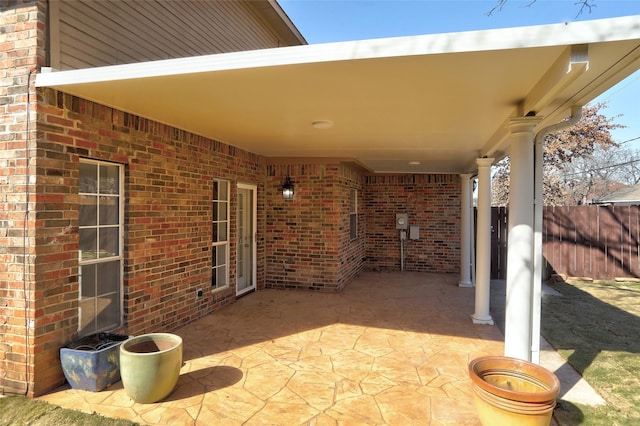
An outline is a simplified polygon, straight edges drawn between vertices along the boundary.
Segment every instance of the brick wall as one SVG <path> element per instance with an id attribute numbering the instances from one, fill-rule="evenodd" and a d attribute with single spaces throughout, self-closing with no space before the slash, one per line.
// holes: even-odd
<path id="1" fill-rule="evenodd" d="M 42 355 L 35 360 L 36 394 L 62 381 L 58 358 L 59 347 L 76 337 L 78 299 L 78 166 L 80 157 L 125 164 L 125 250 L 124 303 L 125 327 L 119 331 L 131 334 L 173 330 L 235 300 L 235 287 L 213 293 L 209 291 L 211 272 L 211 231 L 213 178 L 222 178 L 231 181 L 230 282 L 235 284 L 235 239 L 236 185 L 238 181 L 257 184 L 258 190 L 258 218 L 264 217 L 264 169 L 258 156 L 215 141 L 49 89 L 39 90 L 38 105 L 38 174 L 37 201 L 39 266 L 37 276 L 36 338 L 43 342 Z M 259 238 L 257 284 L 263 287 L 264 243 Z M 264 222 L 259 219 L 257 233 L 264 235 Z M 196 299 L 197 288 L 205 288 L 204 297 Z"/>
<path id="2" fill-rule="evenodd" d="M 34 334 L 34 328 L 48 326 L 43 322 L 33 322 L 38 307 L 31 301 L 44 296 L 34 284 L 39 272 L 36 262 L 37 220 L 34 209 L 36 164 L 28 159 L 36 150 L 36 130 L 32 120 L 35 115 L 35 90 L 33 86 L 34 74 L 45 61 L 44 47 L 45 43 L 44 29 L 46 1 L 3 1 L 0 10 L 0 252 L 0 393 L 5 394 L 34 394 L 34 358 L 39 357 L 48 343 Z"/>
<path id="3" fill-rule="evenodd" d="M 338 288 L 342 290 L 364 267 L 366 231 L 366 223 L 364 211 L 364 186 L 365 176 L 361 170 L 349 166 L 342 163 L 339 172 L 339 184 L 337 187 L 337 199 L 340 213 L 338 234 L 339 252 L 339 277 Z M 351 207 L 350 190 L 354 188 L 357 192 L 357 228 L 358 226 L 357 238 L 352 240 L 350 234 L 350 213 Z"/>
<path id="4" fill-rule="evenodd" d="M 379 176 L 367 176 L 365 188 L 365 215 L 367 227 L 366 247 L 367 269 L 387 271 L 401 269 L 400 264 L 401 255 L 399 237 L 399 231 L 395 229 L 395 213 L 408 213 L 409 224 L 420 226 L 420 239 L 416 241 L 407 241 L 405 247 L 405 270 L 412 271 L 447 273 L 459 273 L 460 251 L 460 183 L 458 175 L 395 175 Z"/>
<path id="5" fill-rule="evenodd" d="M 314 164 L 271 165 L 267 167 L 267 190 L 269 201 L 266 214 L 267 231 L 266 286 L 272 288 L 289 288 L 324 291 L 339 291 L 361 269 L 364 250 L 364 237 L 350 242 L 349 235 L 349 187 L 361 187 L 363 178 L 342 163 Z M 294 200 L 283 200 L 280 192 L 282 183 L 288 174 L 296 187 Z"/>
<path id="6" fill-rule="evenodd" d="M 271 165 L 267 167 L 267 197 L 271 200 L 266 211 L 266 244 L 268 251 L 266 258 L 266 286 L 270 288 L 290 288 L 329 291 L 337 289 L 338 283 L 338 269 L 335 260 L 338 256 L 339 248 L 336 240 L 338 215 L 334 194 L 338 164 L 292 164 L 290 165 Z M 294 200 L 284 200 L 280 192 L 282 184 L 288 174 L 291 178 L 295 188 Z"/>

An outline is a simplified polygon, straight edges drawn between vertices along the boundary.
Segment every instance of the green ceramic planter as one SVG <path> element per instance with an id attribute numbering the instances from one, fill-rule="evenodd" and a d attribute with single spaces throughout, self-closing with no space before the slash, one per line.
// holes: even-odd
<path id="1" fill-rule="evenodd" d="M 137 403 L 152 403 L 166 398 L 173 390 L 177 383 L 182 363 L 182 338 L 176 335 L 167 333 L 152 333 L 131 338 L 120 346 L 120 372 L 123 386 L 128 395 Z"/>

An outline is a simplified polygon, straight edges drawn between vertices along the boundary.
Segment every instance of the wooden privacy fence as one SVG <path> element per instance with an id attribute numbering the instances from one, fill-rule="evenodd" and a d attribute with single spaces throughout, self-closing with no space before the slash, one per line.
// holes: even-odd
<path id="1" fill-rule="evenodd" d="M 545 207 L 543 215 L 543 253 L 548 269 L 555 273 L 575 277 L 587 277 L 595 279 L 640 278 L 640 206 L 611 206 L 585 205 L 583 206 Z M 493 207 L 492 212 L 492 278 L 506 279 L 507 223 L 508 213 L 505 207 Z"/>

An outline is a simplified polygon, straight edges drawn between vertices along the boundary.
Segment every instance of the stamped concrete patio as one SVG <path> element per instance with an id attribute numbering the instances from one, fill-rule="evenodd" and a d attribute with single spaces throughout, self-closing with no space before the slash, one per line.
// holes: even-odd
<path id="1" fill-rule="evenodd" d="M 154 404 L 135 404 L 127 395 L 120 382 L 105 391 L 93 393 L 65 387 L 39 398 L 61 406 L 151 425 L 335 425 L 339 424 L 396 425 L 420 424 L 443 425 L 479 425 L 467 372 L 468 361 L 479 356 L 503 353 L 503 334 L 494 326 L 472 325 L 470 315 L 474 309 L 474 289 L 457 287 L 458 276 L 403 272 L 399 273 L 363 273 L 339 294 L 269 290 L 256 292 L 217 312 L 175 331 L 184 339 L 184 363 L 177 387 L 167 399 Z"/>

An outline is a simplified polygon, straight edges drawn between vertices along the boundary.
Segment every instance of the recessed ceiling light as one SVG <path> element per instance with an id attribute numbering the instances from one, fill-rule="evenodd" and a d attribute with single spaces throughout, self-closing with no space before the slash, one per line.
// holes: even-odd
<path id="1" fill-rule="evenodd" d="M 332 121 L 326 120 L 316 120 L 311 123 L 314 128 L 319 129 L 327 129 L 332 127 L 334 123 Z"/>
<path id="2" fill-rule="evenodd" d="M 409 161 L 408 164 L 412 166 L 416 166 L 420 165 L 420 162 L 418 161 Z"/>

